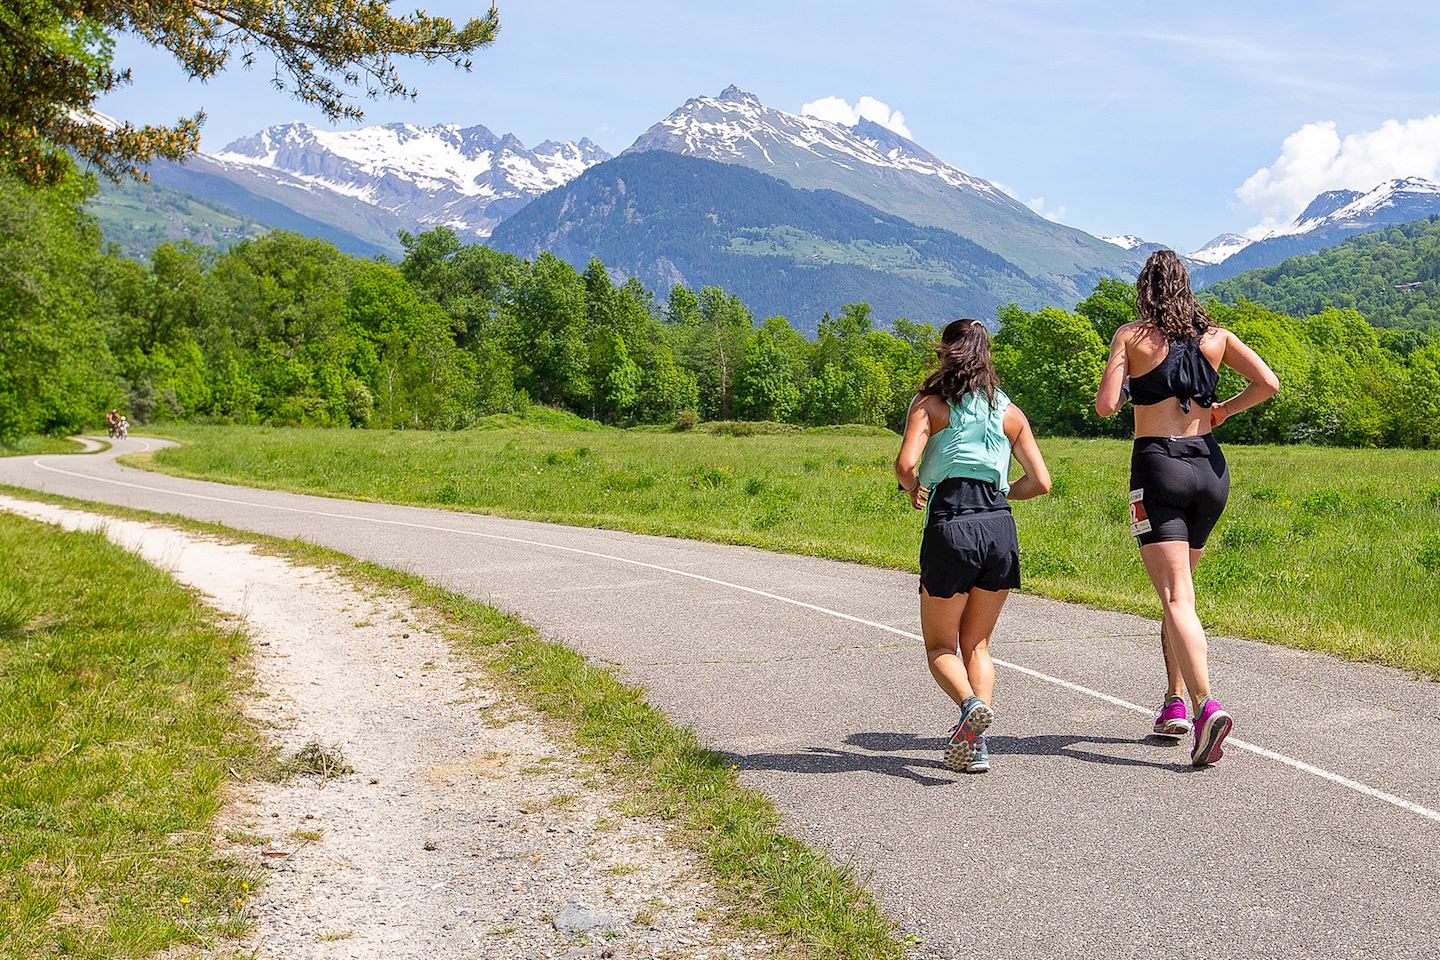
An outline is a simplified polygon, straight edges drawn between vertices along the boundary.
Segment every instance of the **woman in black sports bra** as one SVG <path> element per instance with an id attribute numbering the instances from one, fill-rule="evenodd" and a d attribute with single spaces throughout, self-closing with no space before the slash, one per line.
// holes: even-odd
<path id="1" fill-rule="evenodd" d="M 1167 673 L 1167 692 L 1152 732 L 1177 739 L 1194 729 L 1191 764 L 1201 767 L 1218 761 L 1234 720 L 1210 694 L 1206 635 L 1196 614 L 1192 572 L 1226 503 L 1230 485 L 1229 466 L 1211 431 L 1230 416 L 1266 400 L 1278 390 L 1278 379 L 1265 363 L 1233 333 L 1216 326 L 1193 294 L 1184 264 L 1174 252 L 1162 249 L 1150 257 L 1136 282 L 1141 320 L 1122 326 L 1116 333 L 1096 399 L 1096 411 L 1107 418 L 1121 410 L 1127 393 L 1135 405 L 1135 440 L 1131 458 L 1130 521 L 1144 564 L 1163 606 L 1162 643 Z M 1224 363 L 1249 381 L 1246 389 L 1226 402 L 1217 400 L 1218 371 Z M 1194 714 L 1187 720 L 1183 691 L 1189 692 Z"/>

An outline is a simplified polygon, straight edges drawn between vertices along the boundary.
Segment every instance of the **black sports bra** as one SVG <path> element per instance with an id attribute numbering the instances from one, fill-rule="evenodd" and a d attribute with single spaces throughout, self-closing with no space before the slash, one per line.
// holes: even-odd
<path id="1" fill-rule="evenodd" d="M 1203 408 L 1210 408 L 1217 400 L 1218 370 L 1213 367 L 1200 349 L 1200 341 L 1198 337 L 1170 341 L 1167 353 L 1159 365 L 1142 375 L 1130 378 L 1129 389 L 1132 400 L 1138 406 L 1156 404 L 1173 397 L 1179 400 L 1182 408 L 1186 413 L 1190 412 L 1192 399 Z"/>

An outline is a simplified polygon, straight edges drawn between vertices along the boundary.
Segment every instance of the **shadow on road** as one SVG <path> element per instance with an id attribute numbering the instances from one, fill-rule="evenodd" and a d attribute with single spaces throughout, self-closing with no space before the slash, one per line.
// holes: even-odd
<path id="1" fill-rule="evenodd" d="M 907 733 L 869 732 L 852 734 L 843 741 L 851 750 L 823 746 L 790 753 L 727 754 L 729 760 L 744 769 L 807 774 L 840 774 L 858 772 L 870 772 L 907 779 L 923 786 L 938 786 L 953 782 L 958 775 L 944 768 L 937 756 L 944 746 L 945 738 Z M 1171 741 L 1148 737 L 1142 740 L 1084 735 L 1046 735 L 1024 736 L 996 735 L 989 737 L 992 755 L 1059 757 L 1095 764 L 1153 768 L 1178 773 L 1188 772 L 1187 755 Z M 1168 762 L 1114 755 L 1086 749 L 1081 745 L 1104 746 L 1164 746 L 1176 752 L 1175 760 Z"/>

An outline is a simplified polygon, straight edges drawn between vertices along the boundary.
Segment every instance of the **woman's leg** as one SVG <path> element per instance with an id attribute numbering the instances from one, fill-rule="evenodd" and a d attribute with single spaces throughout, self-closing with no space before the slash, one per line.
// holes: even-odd
<path id="1" fill-rule="evenodd" d="M 1183 697 L 1185 690 L 1184 680 L 1179 667 L 1177 657 L 1172 651 L 1168 633 L 1164 621 L 1162 621 L 1162 650 L 1166 671 L 1166 698 L 1175 697 Z M 1193 582 L 1193 573 L 1203 554 L 1203 549 L 1190 549 L 1190 566 Z"/>
<path id="2" fill-rule="evenodd" d="M 962 618 L 967 606 L 967 594 L 958 594 L 949 598 L 932 597 L 921 587 L 921 623 L 929 668 L 937 684 L 958 706 L 975 694 L 963 663 L 957 654 Z"/>
<path id="3" fill-rule="evenodd" d="M 1164 611 L 1163 630 L 1169 653 L 1196 710 L 1210 694 L 1206 640 L 1203 628 L 1196 614 L 1192 573 L 1193 553 L 1184 541 L 1169 541 L 1140 546 L 1140 552 L 1148 574 L 1157 592 Z"/>
<path id="4" fill-rule="evenodd" d="M 963 612 L 959 627 L 959 646 L 969 680 L 975 695 L 987 703 L 993 703 L 994 683 L 994 667 L 989 648 L 992 633 L 1008 595 L 1009 590 L 993 591 L 973 588 L 970 593 L 970 600 Z"/>

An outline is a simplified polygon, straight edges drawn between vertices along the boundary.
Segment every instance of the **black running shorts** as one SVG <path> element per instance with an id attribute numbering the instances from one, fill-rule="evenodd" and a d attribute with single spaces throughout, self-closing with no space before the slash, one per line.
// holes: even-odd
<path id="1" fill-rule="evenodd" d="M 968 593 L 973 586 L 990 592 L 1020 587 L 1019 552 L 1017 530 L 1011 513 L 1007 509 L 934 520 L 927 524 L 922 541 L 920 556 L 920 586 L 932 597 L 943 599 Z"/>
<path id="2" fill-rule="evenodd" d="M 1217 441 L 1209 434 L 1189 438 L 1136 437 L 1132 453 L 1130 484 L 1130 513 L 1131 531 L 1141 545 L 1185 540 L 1193 550 L 1203 548 L 1229 500 L 1230 478 L 1225 458 Z"/>

